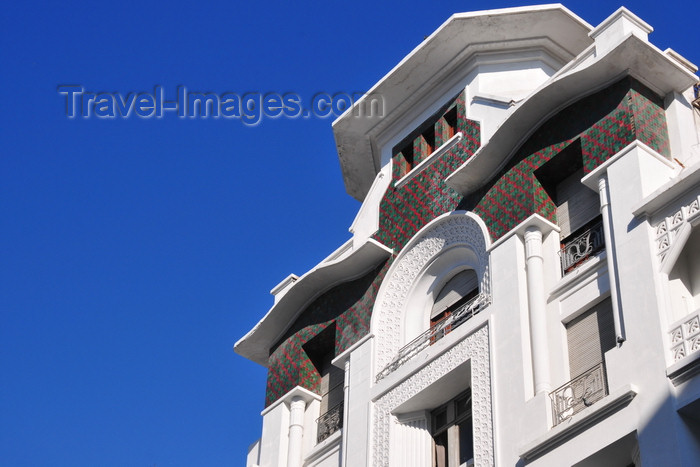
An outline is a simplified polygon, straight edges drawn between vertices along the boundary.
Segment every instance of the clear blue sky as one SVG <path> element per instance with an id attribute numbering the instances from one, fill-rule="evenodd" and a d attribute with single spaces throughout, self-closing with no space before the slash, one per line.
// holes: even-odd
<path id="1" fill-rule="evenodd" d="M 233 353 L 231 346 L 259 320 L 273 303 L 268 291 L 291 272 L 302 274 L 346 240 L 359 203 L 345 194 L 329 119 L 265 119 L 255 128 L 230 119 L 178 119 L 173 113 L 161 119 L 67 119 L 59 84 L 80 84 L 89 91 L 146 92 L 161 84 L 170 99 L 180 84 L 192 90 L 217 92 L 295 92 L 307 100 L 317 92 L 365 91 L 454 12 L 520 5 L 502 1 L 377 2 L 137 2 L 5 2 L 0 23 L 0 46 L 2 95 L 0 173 L 0 465 L 9 466 L 242 466 L 248 445 L 260 436 L 266 370 Z M 660 48 L 670 47 L 700 64 L 697 5 L 689 0 L 632 1 L 625 4 L 657 29 L 650 38 Z M 576 0 L 566 5 L 594 26 L 619 7 L 618 3 Z"/>

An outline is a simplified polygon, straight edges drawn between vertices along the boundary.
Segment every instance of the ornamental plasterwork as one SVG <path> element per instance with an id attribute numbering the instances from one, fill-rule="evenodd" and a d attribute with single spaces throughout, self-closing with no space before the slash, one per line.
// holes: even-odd
<path id="1" fill-rule="evenodd" d="M 471 359 L 473 436 L 475 463 L 477 467 L 494 465 L 489 348 L 489 326 L 485 324 L 446 352 L 396 386 L 376 401 L 374 413 L 372 441 L 372 466 L 387 467 L 390 462 L 390 434 L 392 419 L 392 411 L 428 387 L 436 381 Z"/>
<path id="2" fill-rule="evenodd" d="M 467 246 L 476 256 L 478 264 L 474 267 L 480 282 L 481 293 L 490 294 L 489 271 L 485 228 L 475 219 L 473 214 L 459 213 L 438 218 L 421 231 L 396 259 L 382 286 L 382 291 L 373 312 L 376 321 L 373 326 L 376 331 L 376 369 L 381 370 L 390 362 L 402 346 L 401 335 L 403 314 L 406 308 L 411 289 L 419 275 L 432 260 L 447 249 L 459 245 Z"/>
<path id="3" fill-rule="evenodd" d="M 661 221 L 653 226 L 655 234 L 656 247 L 660 262 L 662 263 L 677 236 L 681 226 L 700 215 L 700 195 L 688 204 L 681 207 L 671 215 L 666 217 Z"/>
<path id="4" fill-rule="evenodd" d="M 687 316 L 679 323 L 673 327 L 669 334 L 671 348 L 671 352 L 674 363 L 693 353 L 700 351 L 700 312 L 694 312 L 691 316 Z"/>

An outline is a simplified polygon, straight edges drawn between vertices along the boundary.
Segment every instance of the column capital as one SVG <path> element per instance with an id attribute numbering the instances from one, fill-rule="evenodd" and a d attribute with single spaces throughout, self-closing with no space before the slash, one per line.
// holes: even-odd
<path id="1" fill-rule="evenodd" d="M 313 400 L 321 401 L 321 396 L 299 386 L 296 386 L 272 404 L 263 410 L 260 414 L 263 416 L 282 404 L 286 404 L 289 408 L 296 398 L 303 400 L 304 404 L 308 404 Z"/>
<path id="2" fill-rule="evenodd" d="M 560 228 L 555 224 L 538 214 L 532 214 L 530 216 L 493 243 L 487 248 L 487 252 L 492 250 L 506 241 L 516 235 L 520 236 L 523 240 L 528 229 L 534 228 L 540 231 L 545 238 L 550 232 L 554 231 L 559 232 Z"/>
<path id="3" fill-rule="evenodd" d="M 542 238 L 546 237 L 550 232 L 554 231 L 559 232 L 560 228 L 555 224 L 538 214 L 533 214 L 516 226 L 513 230 L 514 233 L 522 237 L 526 242 L 528 238 L 533 238 L 533 236 L 538 235 Z"/>

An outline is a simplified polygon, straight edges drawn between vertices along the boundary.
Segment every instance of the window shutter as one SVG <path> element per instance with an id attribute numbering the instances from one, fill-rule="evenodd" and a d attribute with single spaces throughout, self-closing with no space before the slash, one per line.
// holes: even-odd
<path id="1" fill-rule="evenodd" d="M 447 282 L 438 295 L 434 303 L 431 313 L 431 319 L 434 318 L 448 308 L 448 307 L 467 295 L 478 287 L 478 279 L 474 270 L 466 270 L 458 273 Z"/>
<path id="2" fill-rule="evenodd" d="M 614 324 L 610 297 L 571 321 L 566 327 L 569 352 L 570 375 L 573 379 L 602 361 L 604 353 L 615 346 Z"/>
<path id="3" fill-rule="evenodd" d="M 579 182 L 583 176 L 583 170 L 582 168 L 563 180 L 556 186 L 557 206 L 557 218 L 558 224 L 561 230 L 561 238 L 565 238 L 599 214 L 600 208 L 599 195 Z"/>

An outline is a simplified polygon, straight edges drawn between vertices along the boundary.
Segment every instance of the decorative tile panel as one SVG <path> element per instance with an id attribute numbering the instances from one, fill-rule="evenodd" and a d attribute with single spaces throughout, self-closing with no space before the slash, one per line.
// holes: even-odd
<path id="1" fill-rule="evenodd" d="M 372 237 L 398 253 L 421 228 L 440 215 L 457 209 L 472 211 L 484 220 L 493 242 L 534 213 L 556 223 L 556 210 L 554 204 L 533 173 L 539 167 L 575 141 L 580 140 L 584 171 L 588 173 L 637 138 L 662 154 L 668 154 L 668 137 L 663 109 L 660 100 L 641 84 L 628 77 L 609 87 L 570 106 L 543 124 L 518 150 L 504 169 L 478 192 L 464 198 L 445 183 L 445 179 L 475 153 L 480 143 L 479 123 L 467 119 L 464 92 L 455 100 L 457 128 L 464 136 L 463 140 L 430 163 L 429 167 L 399 188 L 389 187 L 380 203 L 379 229 Z M 336 327 L 336 352 L 341 352 L 367 334 L 376 295 L 385 273 L 392 263 L 392 257 L 369 278 L 363 293 L 350 303 L 328 298 L 345 296 L 354 286 L 343 284 L 328 292 L 307 308 L 292 328 L 293 332 L 275 347 L 270 357 L 266 401 L 267 405 L 298 384 L 313 391 L 317 385 L 318 376 L 302 349 L 303 344 L 335 321 Z M 667 223 L 663 227 L 657 224 L 657 246 L 660 256 L 671 246 L 673 239 L 671 225 Z M 398 153 L 392 161 L 393 181 L 398 180 L 406 170 L 406 160 Z M 444 117 L 436 121 L 436 147 L 443 142 L 446 125 Z M 700 211 L 700 204 L 690 204 L 682 214 L 682 222 L 687 222 L 688 216 Z"/>

